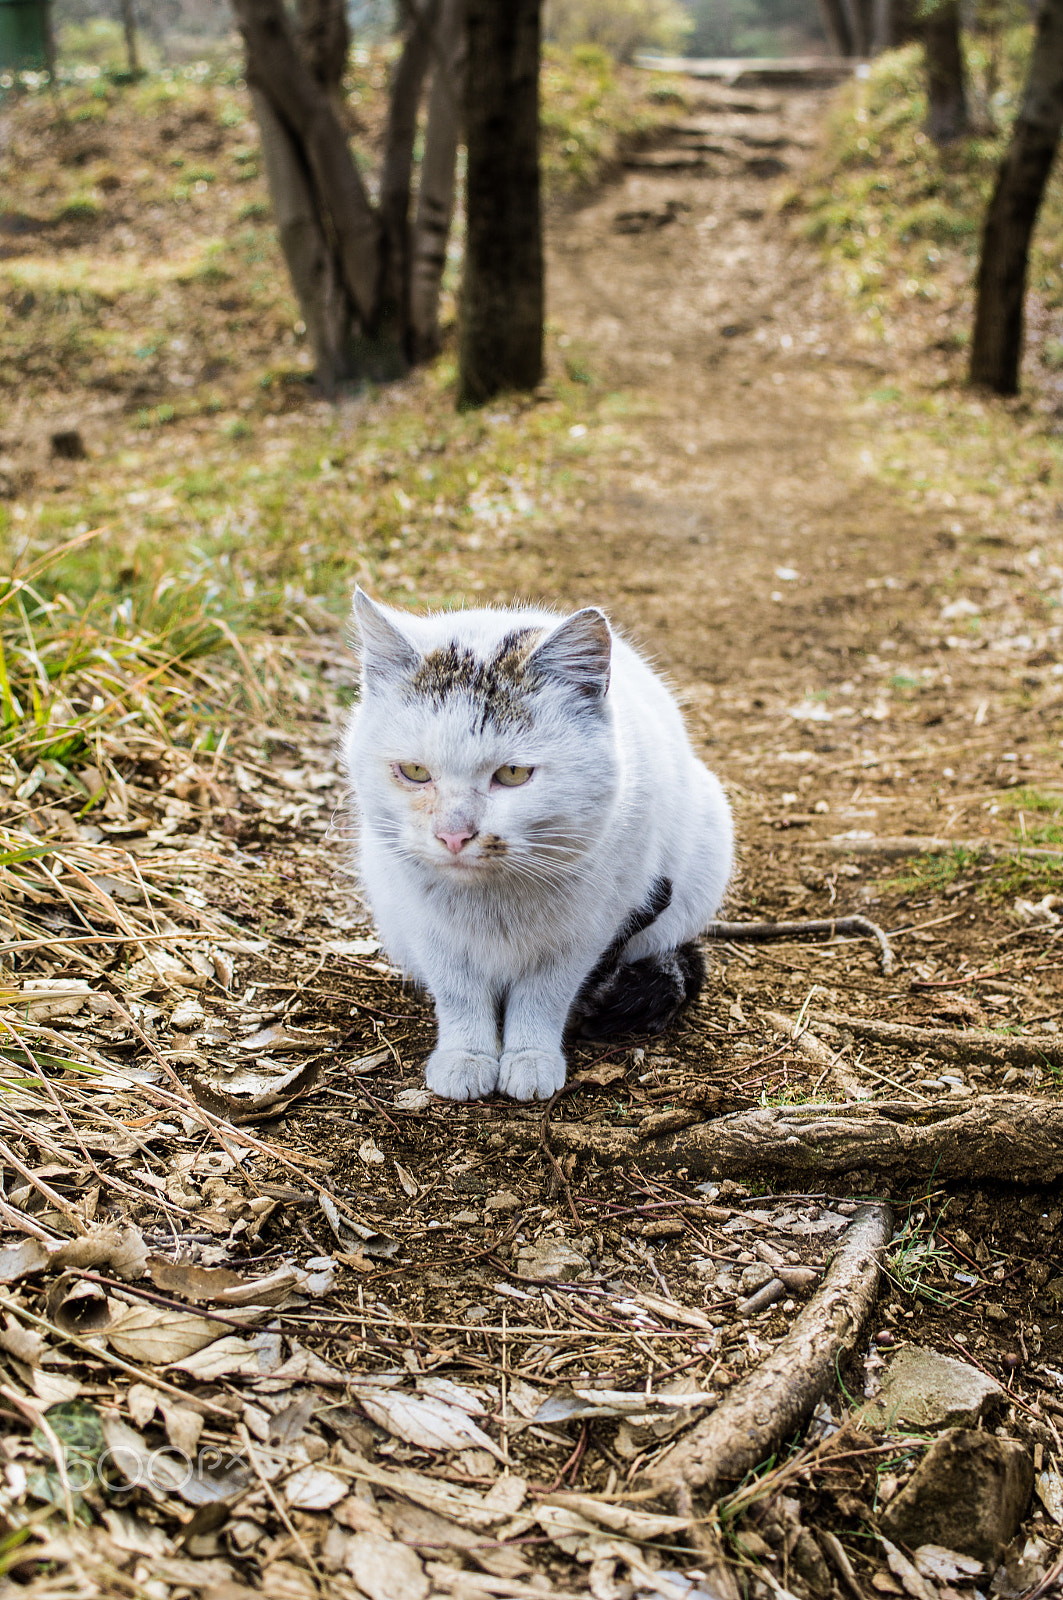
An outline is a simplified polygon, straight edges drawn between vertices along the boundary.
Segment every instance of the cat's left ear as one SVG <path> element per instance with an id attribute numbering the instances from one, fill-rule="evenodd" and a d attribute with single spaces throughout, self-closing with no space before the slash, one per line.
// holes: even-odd
<path id="1" fill-rule="evenodd" d="M 416 671 L 420 661 L 419 653 L 392 620 L 390 615 L 359 588 L 355 590 L 352 620 L 356 631 L 363 676 L 367 685 L 383 684 Z"/>
<path id="2" fill-rule="evenodd" d="M 612 640 L 608 620 L 598 608 L 586 608 L 569 616 L 540 643 L 528 658 L 528 666 L 560 679 L 589 699 L 603 700 L 609 687 Z"/>

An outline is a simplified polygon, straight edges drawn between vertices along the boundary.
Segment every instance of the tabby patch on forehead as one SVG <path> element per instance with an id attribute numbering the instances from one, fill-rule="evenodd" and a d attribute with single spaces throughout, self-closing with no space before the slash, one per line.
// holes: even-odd
<path id="1" fill-rule="evenodd" d="M 426 654 L 410 681 L 412 693 L 440 706 L 448 697 L 460 695 L 468 700 L 480 711 L 480 726 L 491 722 L 498 726 L 527 721 L 526 695 L 536 686 L 536 675 L 528 669 L 528 657 L 546 630 L 530 627 L 509 631 L 490 658 L 481 659 L 468 647 L 454 642 Z"/>

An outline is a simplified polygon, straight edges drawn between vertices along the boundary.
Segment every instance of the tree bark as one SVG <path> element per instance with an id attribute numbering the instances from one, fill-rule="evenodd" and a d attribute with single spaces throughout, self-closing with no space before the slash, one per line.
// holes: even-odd
<path id="1" fill-rule="evenodd" d="M 382 234 L 376 297 L 381 323 L 393 325 L 404 343 L 409 325 L 411 236 L 409 223 L 413 153 L 423 84 L 437 36 L 441 0 L 407 0 L 402 7 L 407 23 L 406 40 L 392 80 L 379 207 Z"/>
<path id="2" fill-rule="evenodd" d="M 333 97 L 337 94 L 341 86 L 350 45 L 350 32 L 344 0 L 298 0 L 297 10 L 298 38 L 300 49 L 310 71 Z"/>
<path id="3" fill-rule="evenodd" d="M 986 216 L 977 282 L 977 296 L 969 380 L 1003 394 L 1018 393 L 1024 334 L 1024 303 L 1029 244 L 1063 126 L 1063 0 L 1042 0 L 1023 99 Z"/>
<path id="4" fill-rule="evenodd" d="M 285 15 L 282 0 L 232 0 L 238 24 L 246 44 L 248 83 L 263 94 L 304 155 L 319 211 L 325 215 L 334 240 L 343 282 L 363 327 L 371 333 L 375 323 L 379 224 L 331 103 L 300 54 Z"/>
<path id="5" fill-rule="evenodd" d="M 962 48 L 958 0 L 937 0 L 923 22 L 923 28 L 928 90 L 928 108 L 927 131 L 936 144 L 944 145 L 969 132 L 965 66 Z"/>
<path id="6" fill-rule="evenodd" d="M 836 55 L 844 58 L 852 56 L 854 52 L 853 35 L 848 13 L 842 0 L 818 0 L 821 21 L 832 51 Z"/>
<path id="7" fill-rule="evenodd" d="M 324 395 L 333 395 L 338 382 L 355 374 L 355 356 L 351 338 L 352 307 L 338 274 L 336 260 L 321 226 L 309 171 L 300 157 L 300 150 L 264 93 L 252 87 L 251 98 L 258 126 L 279 240 L 315 359 L 315 378 Z"/>
<path id="8" fill-rule="evenodd" d="M 677 1131 L 642 1137 L 638 1128 L 609 1128 L 583 1123 L 550 1122 L 548 1134 L 551 1147 L 558 1152 L 590 1156 L 605 1164 L 636 1161 L 649 1171 L 685 1171 L 689 1176 L 736 1177 L 765 1173 L 821 1188 L 823 1180 L 852 1172 L 868 1173 L 900 1182 L 925 1182 L 931 1173 L 939 1181 L 998 1181 L 1044 1185 L 1063 1179 L 1063 1103 L 1029 1096 L 999 1095 L 960 1100 L 950 1097 L 929 1103 L 900 1100 L 864 1103 L 859 1106 L 830 1104 L 754 1109 Z M 531 1146 L 539 1144 L 539 1124 L 507 1123 L 507 1138 Z"/>
<path id="9" fill-rule="evenodd" d="M 416 362 L 432 358 L 440 349 L 439 302 L 454 208 L 457 152 L 460 135 L 465 51 L 464 22 L 464 0 L 443 0 L 438 32 L 413 233 L 410 273 L 410 317 L 412 356 Z"/>
<path id="10" fill-rule="evenodd" d="M 465 117 L 468 156 L 466 249 L 461 304 L 459 405 L 477 405 L 505 389 L 533 389 L 543 373 L 543 265 L 538 147 L 538 88 L 541 0 L 466 0 L 466 64 Z"/>
<path id="11" fill-rule="evenodd" d="M 715 1498 L 724 1482 L 739 1480 L 770 1456 L 805 1423 L 819 1401 L 835 1381 L 837 1359 L 857 1344 L 874 1304 L 882 1258 L 892 1234 L 892 1215 L 888 1205 L 862 1206 L 855 1214 L 820 1288 L 770 1355 L 709 1415 L 663 1455 L 650 1471 L 648 1485 L 684 1503 L 690 1488 L 700 1489 L 708 1498 Z"/>
<path id="12" fill-rule="evenodd" d="M 874 11 L 873 0 L 849 0 L 853 49 L 856 56 L 865 58 L 872 55 L 874 27 Z"/>

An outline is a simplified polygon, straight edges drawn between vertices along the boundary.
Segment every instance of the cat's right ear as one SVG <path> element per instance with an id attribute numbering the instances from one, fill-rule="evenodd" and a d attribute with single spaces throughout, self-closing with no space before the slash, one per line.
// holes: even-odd
<path id="1" fill-rule="evenodd" d="M 387 685 L 416 671 L 420 658 L 415 648 L 395 624 L 387 612 L 360 589 L 356 587 L 352 616 L 364 682 L 367 687 Z"/>
<path id="2" fill-rule="evenodd" d="M 574 688 L 583 696 L 593 701 L 603 701 L 609 687 L 612 639 L 607 618 L 598 608 L 586 608 L 569 616 L 538 645 L 528 658 L 528 667 L 548 673 Z"/>

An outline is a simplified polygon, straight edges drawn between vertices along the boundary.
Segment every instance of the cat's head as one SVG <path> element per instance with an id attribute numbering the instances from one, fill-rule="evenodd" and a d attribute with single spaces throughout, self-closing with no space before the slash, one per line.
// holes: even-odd
<path id="1" fill-rule="evenodd" d="M 617 761 L 609 688 L 612 640 L 606 617 L 592 608 L 561 618 L 539 611 L 471 611 L 422 617 L 379 606 L 359 590 L 355 596 L 354 623 L 361 663 L 361 699 L 346 740 L 345 753 L 362 820 L 383 844 L 460 882 L 505 872 L 545 884 L 562 879 L 566 867 L 596 839 L 616 799 Z"/>

